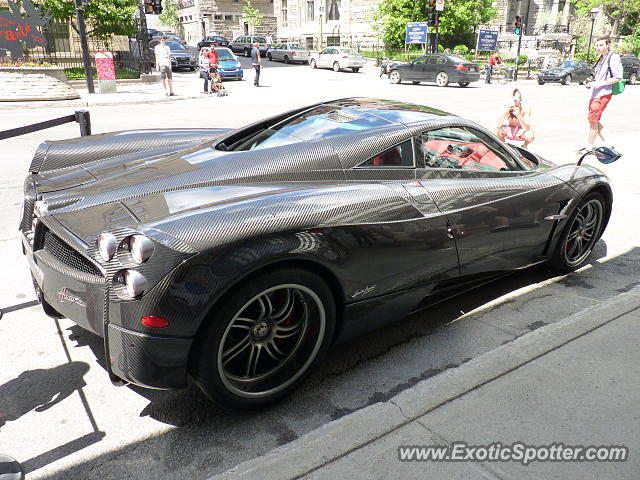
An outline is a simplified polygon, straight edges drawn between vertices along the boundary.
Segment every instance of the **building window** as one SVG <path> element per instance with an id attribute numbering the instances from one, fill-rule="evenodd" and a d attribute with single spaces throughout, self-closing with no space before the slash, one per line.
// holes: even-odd
<path id="1" fill-rule="evenodd" d="M 340 46 L 340 36 L 328 36 L 327 39 L 327 47 L 334 46 Z"/>
<path id="2" fill-rule="evenodd" d="M 224 15 L 224 20 L 227 21 L 232 21 L 233 19 L 233 15 Z"/>
<path id="3" fill-rule="evenodd" d="M 214 19 L 217 20 L 222 20 L 223 18 L 222 14 L 214 14 Z"/>
<path id="4" fill-rule="evenodd" d="M 306 12 L 306 18 L 307 22 L 312 22 L 314 21 L 315 7 L 314 1 L 307 1 L 306 3 L 307 7 Z"/>
<path id="5" fill-rule="evenodd" d="M 281 8 L 282 26 L 286 27 L 288 23 L 288 9 L 287 0 L 281 0 L 282 2 Z"/>
<path id="6" fill-rule="evenodd" d="M 327 21 L 335 21 L 340 20 L 341 0 L 326 0 L 326 6 L 327 18 L 326 16 Z"/>

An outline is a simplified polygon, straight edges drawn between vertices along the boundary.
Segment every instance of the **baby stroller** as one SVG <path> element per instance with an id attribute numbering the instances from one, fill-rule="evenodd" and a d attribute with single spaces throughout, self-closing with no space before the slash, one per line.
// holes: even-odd
<path id="1" fill-rule="evenodd" d="M 210 90 L 212 94 L 215 93 L 219 97 L 228 95 L 228 92 L 224 85 L 223 85 L 221 77 L 217 70 L 217 69 L 212 68 L 210 74 Z"/>

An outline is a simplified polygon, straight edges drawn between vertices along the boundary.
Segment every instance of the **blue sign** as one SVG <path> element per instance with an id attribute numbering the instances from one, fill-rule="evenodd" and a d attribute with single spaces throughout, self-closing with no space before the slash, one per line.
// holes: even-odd
<path id="1" fill-rule="evenodd" d="M 476 51 L 493 51 L 497 50 L 498 32 L 497 30 L 480 30 L 478 36 L 477 46 Z"/>
<path id="2" fill-rule="evenodd" d="M 406 24 L 405 44 L 422 44 L 427 43 L 428 23 L 426 22 L 410 22 Z"/>

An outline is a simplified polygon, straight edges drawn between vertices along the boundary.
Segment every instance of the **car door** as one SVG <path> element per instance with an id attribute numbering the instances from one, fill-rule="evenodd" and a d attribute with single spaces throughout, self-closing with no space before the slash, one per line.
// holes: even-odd
<path id="1" fill-rule="evenodd" d="M 501 142 L 479 130 L 464 126 L 442 128 L 426 131 L 417 138 L 416 145 L 418 159 L 424 161 L 424 168 L 418 168 L 417 177 L 447 219 L 449 231 L 456 241 L 462 275 L 467 275 L 526 267 L 541 260 L 546 253 L 547 242 L 557 222 L 557 215 L 574 193 L 564 182 L 537 169 L 527 170 L 519 164 Z"/>
<path id="2" fill-rule="evenodd" d="M 325 67 L 326 67 L 332 64 L 331 60 L 334 55 L 332 53 L 334 49 L 329 47 L 321 51 L 319 55 L 318 66 Z"/>
<path id="3" fill-rule="evenodd" d="M 424 76 L 425 64 L 427 59 L 426 55 L 415 60 L 410 64 L 407 67 L 403 73 L 403 78 L 407 80 L 414 81 L 419 81 L 424 80 Z"/>
<path id="4" fill-rule="evenodd" d="M 281 60 L 282 58 L 282 51 L 283 45 L 277 44 L 279 45 L 275 45 L 268 51 L 270 52 L 273 60 Z"/>
<path id="5" fill-rule="evenodd" d="M 428 55 L 423 70 L 423 80 L 431 82 L 435 81 L 435 77 L 437 72 L 438 64 L 437 66 L 437 61 L 439 57 L 436 55 Z"/>
<path id="6" fill-rule="evenodd" d="M 391 147 L 353 168 L 345 171 L 345 177 L 349 182 L 360 181 L 367 185 L 373 181 L 382 183 L 398 194 L 398 200 L 404 199 L 413 207 L 402 214 L 404 220 L 387 223 L 371 223 L 347 227 L 349 235 L 353 237 L 358 250 L 357 257 L 361 259 L 363 264 L 385 266 L 370 272 L 371 285 L 376 285 L 377 291 L 398 291 L 434 282 L 453 278 L 459 275 L 458 259 L 454 240 L 448 232 L 446 216 L 442 214 L 424 187 L 415 180 L 416 168 L 412 138 Z M 402 201 L 393 207 L 404 210 L 406 204 Z"/>

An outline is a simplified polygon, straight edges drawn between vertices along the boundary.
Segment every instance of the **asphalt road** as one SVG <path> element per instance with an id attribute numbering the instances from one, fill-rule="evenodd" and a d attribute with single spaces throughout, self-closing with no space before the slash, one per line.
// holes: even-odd
<path id="1" fill-rule="evenodd" d="M 640 87 L 631 87 L 612 101 L 603 119 L 613 144 L 625 155 L 621 161 L 604 167 L 614 185 L 614 211 L 607 231 L 597 246 L 592 263 L 572 275 L 556 277 L 543 266 L 521 272 L 447 302 L 422 311 L 397 324 L 333 348 L 325 365 L 293 396 L 270 408 L 255 412 L 226 411 L 210 404 L 194 387 L 180 391 L 154 391 L 133 387 L 112 387 L 105 373 L 101 339 L 64 320 L 55 321 L 45 316 L 36 304 L 27 265 L 20 252 L 17 228 L 23 177 L 39 141 L 78 136 L 78 126 L 70 124 L 0 142 L 4 169 L 0 178 L 0 245 L 4 272 L 0 300 L 4 315 L 0 323 L 0 451 L 22 461 L 30 480 L 48 478 L 99 479 L 142 479 L 205 478 L 268 451 L 345 414 L 387 398 L 417 382 L 465 362 L 540 326 L 558 321 L 600 300 L 615 296 L 640 284 L 640 242 L 635 214 L 640 195 L 640 167 L 634 151 L 640 128 L 635 120 L 640 99 Z M 241 57 L 249 80 L 227 83 L 230 96 L 163 101 L 160 93 L 146 96 L 155 103 L 133 103 L 91 108 L 94 133 L 133 128 L 177 126 L 235 127 L 282 110 L 326 99 L 357 95 L 397 99 L 430 105 L 469 118 L 489 127 L 494 125 L 499 109 L 509 103 L 511 86 L 476 84 L 466 88 L 425 85 L 391 85 L 372 67 L 356 74 L 265 61 L 260 88 L 253 87 L 249 60 Z M 587 91 L 581 86 L 539 85 L 525 82 L 519 87 L 533 106 L 536 139 L 530 148 L 559 163 L 576 161 L 574 151 L 585 143 Z M 46 107 L 0 111 L 0 130 L 72 113 L 73 109 Z M 201 83 L 192 72 L 175 73 L 175 89 L 179 96 L 198 92 Z"/>

